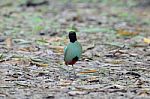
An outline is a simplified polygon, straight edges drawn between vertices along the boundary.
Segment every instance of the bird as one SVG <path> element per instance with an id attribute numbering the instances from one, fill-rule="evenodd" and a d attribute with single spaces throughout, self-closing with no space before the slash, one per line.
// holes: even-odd
<path id="1" fill-rule="evenodd" d="M 68 45 L 64 48 L 64 60 L 66 65 L 72 65 L 73 71 L 74 71 L 74 75 L 76 76 L 75 69 L 73 65 L 81 58 L 82 51 L 82 47 L 80 43 L 77 41 L 76 32 L 74 31 L 70 31 L 68 36 L 69 36 L 70 41 Z"/>

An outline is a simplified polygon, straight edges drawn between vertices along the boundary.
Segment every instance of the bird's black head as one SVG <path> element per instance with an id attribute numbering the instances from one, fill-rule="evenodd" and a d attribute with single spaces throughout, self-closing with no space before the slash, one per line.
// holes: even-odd
<path id="1" fill-rule="evenodd" d="M 70 31 L 69 34 L 69 36 L 70 42 L 75 43 L 73 42 L 77 41 L 76 34 L 74 31 Z"/>

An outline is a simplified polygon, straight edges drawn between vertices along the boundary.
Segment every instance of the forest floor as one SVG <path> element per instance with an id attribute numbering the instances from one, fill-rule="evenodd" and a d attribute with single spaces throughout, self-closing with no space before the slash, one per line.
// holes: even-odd
<path id="1" fill-rule="evenodd" d="M 139 2 L 139 0 L 65 0 L 48 0 L 50 1 L 36 0 L 31 1 L 23 0 L 15 0 L 13 3 L 12 0 L 1 0 L 0 3 L 0 99 L 142 99 L 150 99 L 150 12 L 150 8 L 148 3 Z M 65 66 L 63 58 L 63 50 L 69 41 L 68 36 L 68 31 L 72 29 L 76 30 L 79 42 L 82 44 L 83 50 L 82 58 L 74 65 L 78 77 L 76 78 L 70 77 L 68 71 L 73 75 L 72 66 Z"/>

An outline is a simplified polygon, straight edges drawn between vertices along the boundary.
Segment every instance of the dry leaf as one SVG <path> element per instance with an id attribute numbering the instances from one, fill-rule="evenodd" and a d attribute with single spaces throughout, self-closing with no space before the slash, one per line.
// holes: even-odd
<path id="1" fill-rule="evenodd" d="M 87 81 L 91 83 L 98 82 L 99 82 L 99 78 L 94 76 L 95 77 L 88 78 Z"/>
<path id="2" fill-rule="evenodd" d="M 58 85 L 61 86 L 68 86 L 72 84 L 72 81 L 68 80 L 61 80 Z"/>
<path id="3" fill-rule="evenodd" d="M 83 92 L 83 90 L 88 91 L 94 91 L 102 88 L 103 86 L 104 88 L 104 85 L 98 84 L 93 84 L 89 85 L 78 85 L 74 87 L 78 90 L 82 90 Z"/>
<path id="4" fill-rule="evenodd" d="M 135 31 L 131 31 L 122 29 L 118 29 L 120 30 L 117 30 L 117 32 L 119 35 L 126 36 L 134 36 L 139 34 L 139 32 Z"/>
<path id="5" fill-rule="evenodd" d="M 38 49 L 32 46 L 30 47 L 26 47 L 18 49 L 21 51 L 30 52 L 34 52 Z"/>
<path id="6" fill-rule="evenodd" d="M 67 43 L 68 40 L 63 38 L 64 37 L 52 37 L 54 38 L 50 37 L 52 38 L 47 38 L 47 42 L 51 43 L 54 42 L 63 42 Z"/>
<path id="7" fill-rule="evenodd" d="M 54 52 L 59 53 L 63 53 L 64 51 L 64 47 L 62 46 L 49 46 L 49 48 L 54 50 Z"/>
<path id="8" fill-rule="evenodd" d="M 145 38 L 143 39 L 144 43 L 150 44 L 150 39 L 149 38 Z"/>
<path id="9" fill-rule="evenodd" d="M 87 70 L 79 73 L 79 74 L 83 74 L 94 73 L 98 71 L 96 70 Z"/>
<path id="10" fill-rule="evenodd" d="M 13 47 L 12 46 L 12 39 L 13 38 L 9 37 L 4 41 L 6 42 L 6 46 L 9 48 Z"/>
<path id="11" fill-rule="evenodd" d="M 143 91 L 138 93 L 138 95 L 143 96 L 149 96 L 150 95 L 149 90 L 143 90 Z"/>
<path id="12" fill-rule="evenodd" d="M 120 64 L 124 62 L 121 60 L 113 60 L 109 62 L 112 64 Z"/>
<path id="13" fill-rule="evenodd" d="M 90 93 L 87 91 L 71 91 L 67 93 L 71 96 L 81 95 L 84 95 Z"/>
<path id="14" fill-rule="evenodd" d="M 40 67 L 47 67 L 49 65 L 45 63 L 34 62 L 32 61 L 31 60 L 31 64 L 33 64 Z"/>

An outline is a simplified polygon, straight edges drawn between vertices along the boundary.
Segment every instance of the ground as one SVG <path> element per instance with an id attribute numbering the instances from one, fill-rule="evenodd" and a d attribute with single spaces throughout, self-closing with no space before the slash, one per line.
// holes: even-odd
<path id="1" fill-rule="evenodd" d="M 44 0 L 14 0 L 16 1 L 8 0 L 1 0 L 0 3 L 0 99 L 142 99 L 150 99 L 150 27 L 150 12 L 149 1 L 147 0 L 139 1 L 141 0 Z M 69 43 L 68 34 L 69 30 L 74 30 L 77 32 L 78 40 L 81 44 L 83 48 L 82 58 L 74 65 L 76 73 L 78 77 L 74 78 L 72 67 L 64 65 L 63 54 L 63 48 Z M 68 75 L 70 71 L 71 76 Z"/>

